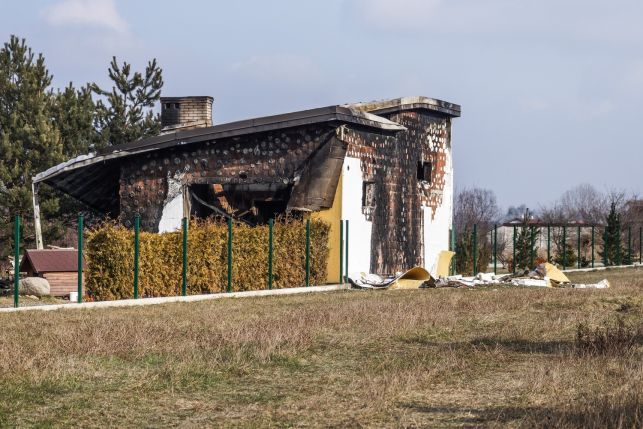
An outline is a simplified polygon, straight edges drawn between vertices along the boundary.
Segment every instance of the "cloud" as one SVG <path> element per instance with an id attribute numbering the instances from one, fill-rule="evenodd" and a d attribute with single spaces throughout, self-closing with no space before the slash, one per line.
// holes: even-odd
<path id="1" fill-rule="evenodd" d="M 126 22 L 119 14 L 113 0 L 64 0 L 42 10 L 42 15 L 49 24 L 56 26 L 76 26 L 95 27 L 110 30 L 119 33 L 124 33 L 128 31 L 128 26 Z"/>
<path id="2" fill-rule="evenodd" d="M 440 35 L 474 37 L 488 35 L 510 40 L 527 37 L 540 40 L 595 42 L 615 42 L 636 43 L 643 35 L 643 30 L 638 20 L 643 10 L 643 3 L 638 0 L 613 0 L 609 3 L 602 0 L 445 0 L 344 0 L 344 11 L 351 22 L 365 29 L 389 36 L 398 33 L 416 35 Z"/>
<path id="3" fill-rule="evenodd" d="M 381 29 L 393 29 L 398 30 L 402 29 L 415 30 L 423 28 L 427 25 L 428 21 L 435 16 L 442 4 L 442 0 L 354 0 L 349 3 L 354 12 L 366 25 L 375 27 Z"/>
<path id="4" fill-rule="evenodd" d="M 286 83 L 289 85 L 310 85 L 311 83 L 320 82 L 323 78 L 323 74 L 317 65 L 308 58 L 297 55 L 287 54 L 275 54 L 271 55 L 265 55 L 253 56 L 243 61 L 232 64 L 230 68 L 233 73 L 244 78 L 256 81 L 273 83 L 278 82 Z"/>

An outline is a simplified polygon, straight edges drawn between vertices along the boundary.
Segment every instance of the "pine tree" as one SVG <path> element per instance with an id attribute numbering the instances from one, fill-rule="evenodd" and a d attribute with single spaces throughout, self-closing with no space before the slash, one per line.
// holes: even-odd
<path id="1" fill-rule="evenodd" d="M 627 251 L 622 244 L 622 232 L 620 215 L 616 208 L 616 203 L 612 202 L 610 206 L 610 211 L 606 220 L 606 224 L 603 236 L 603 247 L 602 251 L 599 251 L 599 254 L 606 265 L 620 265 L 632 261 L 627 261 L 628 257 Z"/>
<path id="2" fill-rule="evenodd" d="M 100 144 L 100 136 L 94 125 L 96 118 L 96 106 L 92 98 L 92 92 L 88 85 L 79 89 L 74 88 L 71 82 L 64 90 L 56 92 L 52 110 L 52 116 L 54 125 L 59 132 L 63 150 L 64 159 L 67 159 L 94 151 Z"/>
<path id="3" fill-rule="evenodd" d="M 532 262 L 534 262 L 537 255 L 537 251 L 536 247 L 539 230 L 531 225 L 529 223 L 530 218 L 528 209 L 523 216 L 522 223 L 518 230 L 516 237 L 516 260 L 513 262 L 517 268 L 524 268 L 533 269 Z"/>
<path id="4" fill-rule="evenodd" d="M 574 246 L 569 244 L 569 237 L 565 237 L 565 242 L 562 237 L 555 241 L 556 253 L 553 259 L 556 264 L 566 268 L 573 267 L 577 264 L 577 256 L 574 250 Z"/>
<path id="5" fill-rule="evenodd" d="M 23 221 L 23 245 L 34 245 L 33 213 L 31 183 L 33 176 L 67 159 L 92 152 L 110 143 L 115 144 L 127 142 L 158 133 L 161 119 L 150 110 L 160 97 L 160 89 L 163 83 L 160 69 L 154 60 L 149 63 L 144 75 L 137 72 L 131 75 L 131 66 L 125 63 L 119 68 L 114 57 L 108 74 L 115 84 L 111 92 L 103 91 L 94 84 L 75 89 L 72 82 L 60 92 L 51 89 L 52 77 L 45 65 L 43 54 L 36 55 L 24 40 L 12 35 L 0 50 L 0 257 L 3 261 L 12 246 L 12 220 L 14 214 L 21 214 Z M 39 191 L 43 236 L 46 243 L 71 244 L 59 241 L 70 227 L 74 227 L 77 213 L 93 214 L 90 210 L 77 201 L 46 186 L 41 186 Z M 93 94 L 104 96 L 109 107 L 101 100 L 94 103 Z"/>
<path id="6" fill-rule="evenodd" d="M 114 85 L 111 90 L 103 90 L 95 83 L 91 85 L 92 91 L 106 99 L 97 101 L 97 125 L 102 137 L 101 141 L 103 145 L 116 145 L 159 134 L 161 126 L 160 116 L 152 111 L 153 106 L 160 98 L 161 89 L 163 85 L 162 72 L 155 59 L 149 61 L 144 74 L 137 72 L 132 73 L 130 64 L 124 62 L 120 67 L 113 56 L 108 73 Z"/>
<path id="7" fill-rule="evenodd" d="M 96 108 L 89 85 L 76 89 L 71 82 L 61 91 L 57 91 L 52 106 L 52 117 L 54 125 L 58 131 L 63 149 L 64 159 L 70 159 L 79 155 L 91 153 L 102 146 L 101 137 L 95 128 Z M 54 218 L 44 219 L 50 224 L 49 228 L 56 227 L 56 231 L 49 235 L 49 239 L 56 239 L 63 234 L 64 229 L 75 229 L 77 225 L 77 213 L 83 213 L 85 217 L 85 223 L 90 224 L 97 219 L 96 213 L 82 203 L 66 194 L 59 193 L 59 211 Z M 51 224 L 57 220 L 56 224 Z"/>
<path id="8" fill-rule="evenodd" d="M 47 69 L 42 54 L 36 56 L 26 44 L 25 40 L 12 35 L 0 51 L 0 210 L 2 222 L 0 234 L 0 253 L 6 256 L 11 244 L 11 229 L 10 222 L 13 214 L 21 214 L 27 219 L 32 215 L 31 180 L 35 174 L 63 160 L 63 147 L 59 133 L 51 119 L 51 108 L 54 96 L 49 88 L 52 78 Z M 44 217 L 58 211 L 58 201 L 51 190 L 45 190 L 41 196 L 41 206 Z M 33 229 L 25 229 L 25 240 L 33 239 Z"/>

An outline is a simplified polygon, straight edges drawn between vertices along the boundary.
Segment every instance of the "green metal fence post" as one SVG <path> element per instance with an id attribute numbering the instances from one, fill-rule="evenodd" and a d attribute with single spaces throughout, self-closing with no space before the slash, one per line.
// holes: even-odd
<path id="1" fill-rule="evenodd" d="M 77 302 L 82 304 L 83 290 L 83 234 L 84 218 L 82 214 L 78 216 L 78 233 L 77 246 L 78 250 L 77 273 Z"/>
<path id="2" fill-rule="evenodd" d="M 268 226 L 268 289 L 271 290 L 273 283 L 273 235 L 274 219 L 269 219 Z"/>
<path id="3" fill-rule="evenodd" d="M 139 239 L 140 221 L 140 215 L 136 213 L 134 221 L 134 277 L 133 281 L 134 293 L 134 299 L 138 299 L 139 295 L 139 261 L 140 243 Z"/>
<path id="4" fill-rule="evenodd" d="M 182 258 L 183 262 L 182 267 L 182 283 L 181 292 L 182 296 L 187 296 L 187 284 L 188 262 L 188 220 L 186 216 L 182 220 Z"/>
<path id="5" fill-rule="evenodd" d="M 632 253 L 632 233 L 631 235 L 632 230 L 631 226 L 632 225 L 628 226 L 628 260 L 629 264 L 633 264 Z"/>
<path id="6" fill-rule="evenodd" d="M 477 224 L 473 224 L 472 243 L 473 265 L 473 276 L 477 275 L 477 255 L 478 251 L 477 246 Z"/>
<path id="7" fill-rule="evenodd" d="M 233 221 L 231 217 L 228 220 L 228 229 L 227 252 L 227 287 L 226 292 L 230 293 L 232 290 L 232 282 L 233 260 Z"/>
<path id="8" fill-rule="evenodd" d="M 566 226 L 563 226 L 563 239 L 562 237 L 563 244 L 562 242 L 563 250 L 562 260 L 563 266 L 563 270 L 567 269 L 566 268 L 567 260 L 566 248 L 567 246 L 566 230 Z"/>
<path id="9" fill-rule="evenodd" d="M 535 256 L 535 248 L 534 250 L 535 244 L 535 227 L 532 225 L 530 228 L 530 269 L 534 268 Z"/>
<path id="10" fill-rule="evenodd" d="M 311 220 L 307 219 L 306 224 L 306 247 L 305 264 L 306 272 L 305 277 L 306 287 L 310 287 L 310 221 Z"/>
<path id="11" fill-rule="evenodd" d="M 548 224 L 547 229 L 547 262 L 551 262 L 551 225 Z"/>
<path id="12" fill-rule="evenodd" d="M 591 226 L 591 254 L 592 252 L 591 259 L 591 267 L 594 268 L 595 266 L 595 226 Z"/>
<path id="13" fill-rule="evenodd" d="M 602 249 L 603 247 L 603 264 L 606 268 L 607 264 L 608 266 L 607 250 L 609 246 L 608 241 L 607 231 L 605 227 L 604 229 L 603 236 L 603 244 Z"/>
<path id="14" fill-rule="evenodd" d="M 340 219 L 340 240 L 339 251 L 340 255 L 339 268 L 339 283 L 342 284 L 344 283 L 344 279 L 343 266 L 344 259 L 343 255 L 344 249 L 344 221 Z"/>
<path id="15" fill-rule="evenodd" d="M 622 250 L 621 252 L 622 244 L 622 232 L 619 225 L 618 232 L 617 255 L 616 254 L 617 259 L 617 265 L 622 265 Z"/>
<path id="16" fill-rule="evenodd" d="M 455 275 L 457 270 L 457 259 L 456 238 L 456 232 L 454 224 L 452 227 L 451 234 L 451 250 L 455 253 L 456 253 L 453 257 L 452 261 L 451 272 L 452 275 Z"/>
<path id="17" fill-rule="evenodd" d="M 515 275 L 516 271 L 516 264 L 517 266 L 516 259 L 516 227 L 514 224 L 513 229 L 513 243 L 512 247 L 513 253 L 512 267 L 512 271 Z"/>
<path id="18" fill-rule="evenodd" d="M 494 270 L 494 274 L 497 274 L 497 230 L 498 226 L 494 224 L 494 233 L 493 231 L 494 236 L 493 240 L 494 244 L 493 250 L 494 256 L 494 264 L 493 266 Z"/>
<path id="19" fill-rule="evenodd" d="M 581 269 L 581 229 L 580 224 L 577 228 L 577 268 Z"/>
<path id="20" fill-rule="evenodd" d="M 14 307 L 17 308 L 19 307 L 19 294 L 20 256 L 20 215 L 15 215 L 14 234 L 14 292 L 13 296 L 14 300 Z"/>
<path id="21" fill-rule="evenodd" d="M 346 248 L 345 249 L 345 269 L 346 277 L 348 277 L 349 273 L 349 220 L 346 220 L 345 233 L 346 234 L 345 243 Z"/>

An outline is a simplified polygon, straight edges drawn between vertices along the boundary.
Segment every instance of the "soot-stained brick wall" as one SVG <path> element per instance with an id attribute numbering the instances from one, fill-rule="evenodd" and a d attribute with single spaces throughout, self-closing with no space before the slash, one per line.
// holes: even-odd
<path id="1" fill-rule="evenodd" d="M 442 194 L 445 184 L 446 155 L 450 148 L 450 118 L 436 116 L 420 111 L 407 111 L 386 115 L 386 117 L 405 126 L 407 130 L 392 136 L 379 135 L 353 130 L 346 132 L 346 139 L 349 143 L 347 156 L 360 158 L 364 181 L 372 183 L 372 196 L 369 200 L 369 206 L 363 208 L 364 214 L 372 223 L 371 254 L 371 272 L 390 274 L 418 265 L 424 265 L 422 236 L 423 206 L 431 210 L 432 216 L 442 203 Z M 418 180 L 417 173 L 418 162 L 431 162 L 431 179 L 428 183 Z"/>
<path id="2" fill-rule="evenodd" d="M 364 215 L 373 223 L 371 243 L 371 271 L 384 274 L 393 273 L 417 265 L 424 266 L 422 237 L 423 207 L 430 209 L 433 215 L 442 202 L 442 191 L 445 185 L 446 154 L 450 149 L 450 118 L 437 116 L 424 111 L 406 111 L 385 115 L 389 119 L 403 125 L 408 129 L 395 135 L 383 134 L 345 127 L 342 138 L 348 145 L 346 156 L 360 158 L 364 181 L 369 183 L 369 205 L 363 208 Z M 141 213 L 142 229 L 157 232 L 164 206 L 168 201 L 169 182 L 180 180 L 181 184 L 208 183 L 276 183 L 289 184 L 302 173 L 302 168 L 318 149 L 337 135 L 336 127 L 330 125 L 303 127 L 174 147 L 127 159 L 122 165 L 120 184 L 120 215 L 125 225 L 130 227 L 135 213 Z M 420 161 L 432 163 L 430 183 L 418 181 L 417 166 Z"/>
<path id="3" fill-rule="evenodd" d="M 130 158 L 122 165 L 120 183 L 120 216 L 125 226 L 131 226 L 134 215 L 140 212 L 142 229 L 149 231 L 157 231 L 165 203 L 168 197 L 169 180 L 180 180 L 182 184 L 207 183 L 236 183 L 240 184 L 253 183 L 291 183 L 307 159 L 322 145 L 335 135 L 335 127 L 326 126 L 293 128 L 270 133 L 264 133 L 180 146 Z"/>

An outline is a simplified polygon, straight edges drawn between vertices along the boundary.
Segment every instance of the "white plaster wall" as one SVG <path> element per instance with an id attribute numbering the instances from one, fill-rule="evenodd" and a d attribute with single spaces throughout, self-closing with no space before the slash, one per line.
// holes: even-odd
<path id="1" fill-rule="evenodd" d="M 370 268 L 371 248 L 372 222 L 368 221 L 362 211 L 363 178 L 359 158 L 346 157 L 343 164 L 342 193 L 342 219 L 349 221 L 349 233 L 348 269 L 349 275 L 362 272 L 369 273 Z"/>
<path id="2" fill-rule="evenodd" d="M 184 211 L 183 194 L 183 189 L 180 175 L 172 177 L 173 176 L 168 175 L 168 194 L 164 204 L 161 218 L 159 222 L 159 233 L 176 231 L 180 229 Z"/>
<path id="3" fill-rule="evenodd" d="M 183 216 L 183 194 L 181 193 L 173 198 L 169 203 L 164 206 L 161 218 L 159 224 L 159 233 L 170 232 L 176 231 L 180 229 Z"/>
<path id="4" fill-rule="evenodd" d="M 452 224 L 453 202 L 454 195 L 453 176 L 453 169 L 451 152 L 449 149 L 446 154 L 445 178 L 445 184 L 442 197 L 442 204 L 436 209 L 435 216 L 432 216 L 432 210 L 427 207 L 423 207 L 423 232 L 424 254 L 424 263 L 425 267 L 432 275 L 436 276 L 437 266 L 437 259 L 440 252 L 449 249 L 450 231 Z"/>

